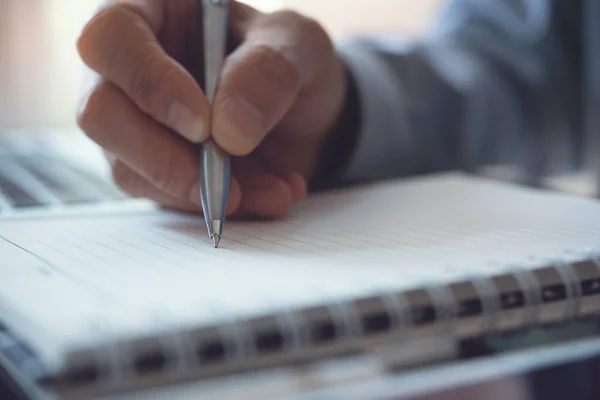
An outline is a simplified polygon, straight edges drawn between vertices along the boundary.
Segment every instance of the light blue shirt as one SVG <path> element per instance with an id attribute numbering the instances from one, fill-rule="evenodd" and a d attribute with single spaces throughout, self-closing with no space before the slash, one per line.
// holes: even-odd
<path id="1" fill-rule="evenodd" d="M 404 42 L 390 38 L 373 38 L 352 40 L 338 45 L 339 52 L 357 86 L 361 115 L 357 144 L 342 178 L 348 181 L 365 181 L 452 169 L 480 172 L 485 166 L 514 166 L 518 172 L 517 181 L 540 186 L 546 177 L 579 171 L 592 172 L 596 183 L 600 151 L 600 0 L 450 0 L 426 36 L 414 42 Z"/>

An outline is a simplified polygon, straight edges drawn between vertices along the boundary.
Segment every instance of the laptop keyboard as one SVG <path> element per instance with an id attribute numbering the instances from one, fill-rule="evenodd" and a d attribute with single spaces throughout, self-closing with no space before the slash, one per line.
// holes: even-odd
<path id="1" fill-rule="evenodd" d="M 29 207 L 40 206 L 44 204 L 11 180 L 7 179 L 3 174 L 0 174 L 0 190 L 4 195 L 7 202 L 4 207 L 6 208 L 10 205 L 17 208 L 24 207 Z"/>
<path id="2" fill-rule="evenodd" d="M 115 185 L 101 177 L 70 164 L 67 161 L 50 156 L 22 154 L 1 154 L 0 159 L 0 215 L 21 210 L 30 209 L 36 207 L 60 207 L 79 204 L 86 204 L 122 200 L 128 198 Z"/>

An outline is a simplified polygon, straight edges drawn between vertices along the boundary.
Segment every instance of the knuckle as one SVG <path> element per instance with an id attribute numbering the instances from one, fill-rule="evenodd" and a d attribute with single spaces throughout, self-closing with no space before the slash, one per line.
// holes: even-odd
<path id="1" fill-rule="evenodd" d="M 334 46 L 330 36 L 324 26 L 314 19 L 290 10 L 282 10 L 272 14 L 273 18 L 271 24 L 282 27 L 287 31 L 294 32 L 300 37 L 305 46 L 309 46 L 312 54 L 316 54 L 322 57 L 333 54 Z"/>
<path id="2" fill-rule="evenodd" d="M 319 38 L 328 40 L 328 35 L 324 27 L 316 20 L 292 10 L 281 10 L 272 14 L 274 24 L 287 27 L 288 29 L 292 29 L 303 34 L 304 36 L 308 36 L 312 38 Z"/>
<path id="3" fill-rule="evenodd" d="M 273 20 L 288 24 L 297 21 L 304 19 L 305 17 L 301 14 L 296 11 L 289 9 L 284 9 L 273 12 L 271 15 Z"/>
<path id="4" fill-rule="evenodd" d="M 134 184 L 135 179 L 134 175 L 130 169 L 121 162 L 118 161 L 113 164 L 111 172 L 112 172 L 112 178 L 116 185 L 126 192 L 132 195 L 136 195 L 135 190 L 136 185 Z"/>
<path id="5" fill-rule="evenodd" d="M 105 25 L 107 10 L 103 9 L 89 21 L 85 25 L 76 40 L 76 48 L 80 56 L 85 63 L 89 65 L 91 57 L 91 52 L 94 47 L 94 43 L 97 42 L 98 32 L 98 25 L 102 26 Z"/>
<path id="6" fill-rule="evenodd" d="M 316 20 L 306 17 L 302 17 L 296 20 L 296 29 L 304 44 L 311 49 L 311 53 L 318 56 L 322 60 L 333 54 L 334 47 L 329 35 L 325 28 Z"/>
<path id="7" fill-rule="evenodd" d="M 332 43 L 328 33 L 325 29 L 320 23 L 313 19 L 308 18 L 304 18 L 301 22 L 301 30 L 305 36 L 309 38 L 310 43 L 314 44 L 318 48 L 324 46 L 328 48 L 332 48 Z"/>
<path id="8" fill-rule="evenodd" d="M 118 35 L 119 27 L 126 23 L 126 8 L 121 4 L 102 7 L 85 25 L 79 35 L 76 41 L 76 47 L 78 52 L 84 63 L 96 67 L 99 52 L 97 51 L 99 46 L 104 46 L 108 43 L 111 43 L 116 35 Z"/>
<path id="9" fill-rule="evenodd" d="M 79 109 L 77 113 L 77 122 L 80 128 L 89 136 L 94 140 L 99 126 L 102 126 L 109 116 L 109 112 L 108 108 L 111 104 L 111 100 L 116 93 L 116 89 L 110 84 L 106 82 L 101 82 L 96 85 L 86 97 L 84 97 L 82 106 Z"/>
<path id="10" fill-rule="evenodd" d="M 255 55 L 258 68 L 263 79 L 276 89 L 282 92 L 292 92 L 298 90 L 300 83 L 300 76 L 295 65 L 286 54 L 286 49 L 278 50 L 263 44 L 259 44 L 255 50 Z"/>
<path id="11" fill-rule="evenodd" d="M 168 84 L 170 77 L 170 73 L 163 68 L 157 61 L 149 60 L 145 57 L 136 57 L 138 64 L 132 68 L 131 77 L 129 81 L 128 90 L 129 94 L 141 110 L 163 122 L 166 118 L 166 107 L 162 107 L 168 100 Z"/>
<path id="12" fill-rule="evenodd" d="M 308 34 L 317 35 L 327 36 L 326 32 L 324 28 L 317 20 L 304 16 L 297 19 L 297 23 L 301 31 Z"/>
<path id="13" fill-rule="evenodd" d="M 194 183 L 186 176 L 187 173 L 186 168 L 182 164 L 179 157 L 172 155 L 168 155 L 162 162 L 154 163 L 152 168 L 149 172 L 149 179 L 154 186 L 160 190 L 181 199 L 187 198 L 189 191 Z"/>

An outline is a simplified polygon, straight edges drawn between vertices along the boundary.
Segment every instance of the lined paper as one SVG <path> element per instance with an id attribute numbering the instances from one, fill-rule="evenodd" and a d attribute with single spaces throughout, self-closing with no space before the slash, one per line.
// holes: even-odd
<path id="1" fill-rule="evenodd" d="M 0 225 L 0 312 L 11 317 L 51 360 L 60 361 L 60 349 L 101 339 L 112 334 L 133 336 L 149 330 L 201 325 L 229 319 L 392 290 L 442 283 L 467 277 L 490 275 L 517 267 L 532 268 L 552 259 L 576 258 L 583 251 L 600 249 L 600 205 L 592 201 L 524 189 L 458 175 L 444 175 L 425 179 L 381 184 L 314 196 L 293 209 L 287 217 L 274 221 L 227 221 L 221 249 L 212 249 L 202 218 L 156 210 L 111 216 L 89 216 L 3 221 Z"/>

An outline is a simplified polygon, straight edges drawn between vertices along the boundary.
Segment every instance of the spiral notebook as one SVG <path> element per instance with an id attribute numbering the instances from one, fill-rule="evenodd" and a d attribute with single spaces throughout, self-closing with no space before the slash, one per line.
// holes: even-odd
<path id="1" fill-rule="evenodd" d="M 354 353 L 415 348 L 427 338 L 476 338 L 600 315 L 600 203 L 593 200 L 526 188 L 460 174 L 445 174 L 363 186 L 318 194 L 297 205 L 285 218 L 268 221 L 228 221 L 221 249 L 211 248 L 201 217 L 157 209 L 147 203 L 103 213 L 83 212 L 2 220 L 0 228 L 0 359 L 26 381 L 67 398 L 88 398 L 92 396 L 326 359 Z"/>

